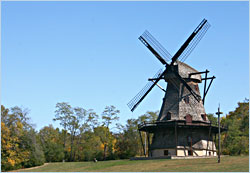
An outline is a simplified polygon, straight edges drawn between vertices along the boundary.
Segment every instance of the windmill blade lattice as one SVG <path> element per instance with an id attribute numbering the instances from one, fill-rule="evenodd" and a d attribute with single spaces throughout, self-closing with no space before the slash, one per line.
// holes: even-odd
<path id="1" fill-rule="evenodd" d="M 156 57 L 158 58 L 162 58 L 166 62 L 170 60 L 171 60 L 172 56 L 156 39 L 146 30 L 139 38 L 139 39 L 147 48 L 150 45 L 157 53 L 160 57 Z M 152 52 L 153 54 L 155 53 L 153 52 Z M 162 62 L 161 59 L 160 61 Z"/>
<path id="2" fill-rule="evenodd" d="M 141 91 L 127 104 L 128 106 L 131 110 L 133 112 L 135 109 L 147 94 L 148 92 L 149 94 L 149 92 L 158 81 L 157 82 L 149 81 Z M 158 78 L 163 74 L 162 69 L 160 69 L 154 76 L 153 78 Z"/>
<path id="3" fill-rule="evenodd" d="M 179 57 L 178 59 L 183 62 L 184 62 L 194 49 L 203 37 L 207 31 L 210 27 L 211 26 L 205 19 L 201 22 L 207 22 L 201 27 L 203 28 L 199 28 L 202 23 L 196 28 L 194 32 L 198 32 L 186 48 Z"/>

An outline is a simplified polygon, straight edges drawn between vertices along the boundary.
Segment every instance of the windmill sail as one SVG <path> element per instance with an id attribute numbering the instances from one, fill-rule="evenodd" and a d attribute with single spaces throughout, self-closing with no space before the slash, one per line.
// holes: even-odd
<path id="1" fill-rule="evenodd" d="M 132 113 L 139 104 L 146 96 L 152 89 L 160 79 L 162 77 L 163 73 L 162 74 L 162 69 L 160 69 L 154 76 L 153 78 L 158 78 L 158 80 L 154 81 L 149 81 L 141 91 L 126 105 L 129 105 L 127 106 L 131 109 Z"/>
<path id="2" fill-rule="evenodd" d="M 164 64 L 166 64 L 167 61 L 171 60 L 172 56 L 170 54 L 156 39 L 146 30 L 139 38 L 139 39 L 153 54 Z"/>
<path id="3" fill-rule="evenodd" d="M 179 60 L 183 62 L 184 62 L 189 55 L 190 55 L 193 50 L 197 45 L 199 42 L 203 37 L 211 25 L 210 25 L 207 21 L 204 25 L 198 32 L 192 40 L 187 47 L 182 53 L 179 57 Z"/>
<path id="4" fill-rule="evenodd" d="M 200 40 L 204 35 L 210 26 L 210 25 L 205 18 L 202 21 L 194 31 L 185 42 L 172 58 L 172 61 L 170 65 L 173 65 L 176 60 L 182 56 L 182 59 L 186 59 L 188 55 L 189 55 L 196 46 Z"/>

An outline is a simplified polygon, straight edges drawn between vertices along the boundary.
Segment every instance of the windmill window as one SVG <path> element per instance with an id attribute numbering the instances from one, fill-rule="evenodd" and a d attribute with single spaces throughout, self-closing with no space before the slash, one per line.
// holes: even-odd
<path id="1" fill-rule="evenodd" d="M 164 150 L 164 156 L 168 156 L 168 150 Z"/>
<path id="2" fill-rule="evenodd" d="M 202 119 L 203 119 L 205 122 L 207 118 L 206 114 L 201 114 Z"/>
<path id="3" fill-rule="evenodd" d="M 199 91 L 198 85 L 195 85 L 195 90 L 198 91 Z"/>
<path id="4" fill-rule="evenodd" d="M 169 111 L 167 114 L 167 118 L 166 116 L 167 120 L 171 120 L 171 113 Z"/>
<path id="5" fill-rule="evenodd" d="M 184 98 L 185 103 L 188 104 L 189 102 L 189 98 L 190 97 L 186 96 Z"/>

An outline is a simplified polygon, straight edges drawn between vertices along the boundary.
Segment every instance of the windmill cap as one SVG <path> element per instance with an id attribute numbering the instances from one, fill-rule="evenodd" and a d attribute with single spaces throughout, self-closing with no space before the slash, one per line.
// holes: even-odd
<path id="1" fill-rule="evenodd" d="M 199 72 L 198 71 L 185 63 L 178 61 L 177 60 L 178 68 L 178 72 L 181 77 L 185 79 L 192 79 L 197 80 L 200 84 L 201 82 L 201 75 L 199 74 L 190 75 L 190 74 L 195 73 Z"/>

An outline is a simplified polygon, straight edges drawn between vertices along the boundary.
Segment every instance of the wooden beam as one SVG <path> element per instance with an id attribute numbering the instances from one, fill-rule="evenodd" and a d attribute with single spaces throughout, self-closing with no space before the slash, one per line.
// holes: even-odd
<path id="1" fill-rule="evenodd" d="M 207 71 L 206 69 L 205 79 L 204 90 L 203 97 L 202 102 L 203 100 L 203 104 L 204 106 L 205 98 L 206 89 L 207 75 Z M 201 80 L 203 80 L 202 78 Z"/>
<path id="2" fill-rule="evenodd" d="M 212 77 L 208 77 L 207 79 L 207 77 L 200 79 L 202 80 L 215 79 L 217 77 L 214 76 Z"/>
<path id="3" fill-rule="evenodd" d="M 209 71 L 208 70 L 201 72 L 191 73 L 190 72 L 189 77 L 191 77 L 191 75 L 201 74 L 205 73 L 209 73 Z"/>
<path id="4" fill-rule="evenodd" d="M 209 144 L 210 135 L 211 131 L 211 122 L 210 124 L 209 132 L 208 136 L 207 145 L 206 151 L 206 155 L 207 157 L 207 153 Z"/>
<path id="5" fill-rule="evenodd" d="M 141 134 L 142 133 L 138 130 L 141 141 L 142 146 L 144 154 L 145 158 L 146 157 L 146 153 L 143 142 Z"/>
<path id="6" fill-rule="evenodd" d="M 148 146 L 148 157 L 152 157 L 152 155 L 150 147 L 150 136 L 148 132 L 147 133 Z"/>
<path id="7" fill-rule="evenodd" d="M 213 81 L 213 80 L 214 79 L 216 78 L 213 76 L 215 78 L 212 78 L 212 80 L 211 80 L 207 89 L 205 93 L 205 97 L 207 93 Z"/>
<path id="8" fill-rule="evenodd" d="M 177 130 L 177 123 L 175 119 L 175 140 L 176 148 L 175 146 L 176 153 L 176 157 L 177 155 L 177 147 L 178 143 Z"/>

